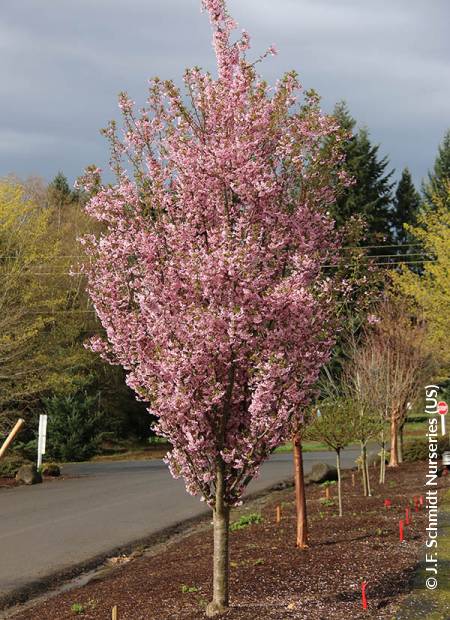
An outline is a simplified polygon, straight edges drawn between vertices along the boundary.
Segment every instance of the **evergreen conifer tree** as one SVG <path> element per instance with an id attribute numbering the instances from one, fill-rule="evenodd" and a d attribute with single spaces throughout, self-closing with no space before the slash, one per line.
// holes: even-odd
<path id="1" fill-rule="evenodd" d="M 379 158 L 379 145 L 373 145 L 370 140 L 368 131 L 365 127 L 355 131 L 356 121 L 350 114 L 346 102 L 340 102 L 335 106 L 334 115 L 342 127 L 346 129 L 350 135 L 345 147 L 346 159 L 346 170 L 354 178 L 354 183 L 344 191 L 334 206 L 332 213 L 339 227 L 346 224 L 350 218 L 358 215 L 363 217 L 367 227 L 365 244 L 386 244 L 392 241 L 392 234 L 390 226 L 390 211 L 392 196 L 392 188 L 391 177 L 394 171 L 386 172 L 389 163 L 387 157 Z"/>
<path id="2" fill-rule="evenodd" d="M 392 228 L 395 241 L 399 244 L 406 244 L 411 242 L 411 236 L 404 228 L 403 224 L 415 225 L 417 215 L 420 205 L 420 197 L 414 186 L 411 175 L 407 167 L 403 171 L 397 187 L 393 203 L 392 220 Z"/>
<path id="3" fill-rule="evenodd" d="M 450 207 L 447 184 L 450 180 L 450 130 L 448 130 L 445 135 L 438 149 L 438 153 L 434 165 L 432 172 L 429 172 L 427 181 L 423 183 L 422 189 L 426 201 L 429 207 L 433 209 L 437 199 L 443 201 L 446 206 Z"/>

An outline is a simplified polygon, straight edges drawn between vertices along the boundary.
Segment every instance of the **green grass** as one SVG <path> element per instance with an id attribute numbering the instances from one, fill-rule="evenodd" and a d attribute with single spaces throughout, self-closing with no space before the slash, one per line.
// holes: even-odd
<path id="1" fill-rule="evenodd" d="M 263 517 L 258 513 L 252 513 L 250 514 L 241 516 L 238 521 L 236 521 L 230 524 L 230 531 L 237 531 L 245 528 L 253 524 L 257 524 L 263 521 Z"/>
<path id="2" fill-rule="evenodd" d="M 425 423 L 423 413 L 417 413 L 409 416 L 404 428 L 404 440 L 425 436 L 427 428 L 426 421 Z M 301 443 L 303 452 L 325 451 L 330 449 L 326 444 L 315 441 L 306 441 Z M 293 448 L 292 442 L 286 442 L 278 447 L 275 451 L 277 453 L 281 453 L 292 452 Z M 353 447 L 357 446 L 357 443 L 353 443 L 348 447 Z"/>
<path id="3" fill-rule="evenodd" d="M 334 452 L 325 444 L 320 442 L 314 441 L 306 441 L 302 443 L 302 452 L 327 451 Z M 293 447 L 292 442 L 286 442 L 274 450 L 278 453 L 292 452 Z M 358 447 L 358 443 L 352 443 L 347 447 Z"/>
<path id="4" fill-rule="evenodd" d="M 185 584 L 182 584 L 181 587 L 181 591 L 183 594 L 192 593 L 197 593 L 199 590 L 199 588 L 195 586 L 189 586 Z"/>
<path id="5" fill-rule="evenodd" d="M 85 608 L 82 604 L 78 603 L 75 603 L 71 605 L 71 610 L 73 614 L 80 614 L 84 613 L 85 609 Z"/>
<path id="6" fill-rule="evenodd" d="M 319 442 L 311 441 L 306 441 L 302 443 L 302 448 L 303 452 L 321 451 L 330 449 L 324 444 Z M 288 442 L 283 444 L 276 448 L 275 452 L 278 453 L 292 452 L 293 447 L 292 442 Z"/>

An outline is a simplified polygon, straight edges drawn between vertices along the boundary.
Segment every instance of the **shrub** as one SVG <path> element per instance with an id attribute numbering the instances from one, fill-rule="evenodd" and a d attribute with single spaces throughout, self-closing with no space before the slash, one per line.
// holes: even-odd
<path id="1" fill-rule="evenodd" d="M 416 439 L 407 442 L 404 446 L 403 451 L 403 461 L 408 462 L 419 461 L 428 459 L 429 448 L 428 445 L 428 441 L 421 439 Z"/>
<path id="2" fill-rule="evenodd" d="M 86 460 L 98 453 L 100 444 L 105 435 L 105 416 L 99 410 L 97 397 L 88 395 L 83 391 L 70 396 L 55 396 L 45 401 L 46 412 L 48 416 L 47 441 L 47 447 L 46 454 L 52 459 L 59 461 L 79 461 Z"/>
<path id="3" fill-rule="evenodd" d="M 424 424 L 428 422 L 429 416 L 427 415 L 417 415 L 413 416 L 408 416 L 406 420 L 406 423 L 413 423 L 411 424 L 418 423 L 424 423 Z"/>
<path id="4" fill-rule="evenodd" d="M 156 435 L 153 435 L 148 438 L 148 443 L 151 445 L 157 445 L 161 444 L 165 445 L 169 442 L 168 441 L 165 437 L 161 437 Z"/>
<path id="5" fill-rule="evenodd" d="M 41 473 L 45 476 L 56 477 L 60 476 L 61 471 L 59 466 L 55 463 L 44 463 L 41 468 Z"/>
<path id="6" fill-rule="evenodd" d="M 7 456 L 0 460 L 0 477 L 14 478 L 17 472 L 22 465 L 28 462 L 22 458 L 15 456 Z"/>
<path id="7" fill-rule="evenodd" d="M 424 460 L 428 460 L 429 456 L 429 442 L 425 439 L 414 439 L 406 443 L 403 450 L 403 461 L 410 462 Z M 441 437 L 438 441 L 438 456 L 441 457 L 443 452 L 450 450 L 450 446 L 448 437 Z"/>
<path id="8" fill-rule="evenodd" d="M 263 518 L 261 514 L 255 513 L 250 514 L 241 516 L 238 521 L 234 522 L 230 525 L 230 530 L 233 531 L 240 530 L 245 528 L 252 524 L 256 523 L 257 524 L 261 522 Z"/>
<path id="9" fill-rule="evenodd" d="M 18 441 L 13 445 L 12 450 L 13 454 L 18 458 L 34 461 L 37 455 L 37 437 L 28 441 Z"/>

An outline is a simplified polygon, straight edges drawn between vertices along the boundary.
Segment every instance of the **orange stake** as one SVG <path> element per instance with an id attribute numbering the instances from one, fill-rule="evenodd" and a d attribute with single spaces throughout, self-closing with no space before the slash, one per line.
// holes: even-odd
<path id="1" fill-rule="evenodd" d="M 362 606 L 364 610 L 367 610 L 368 606 L 367 601 L 366 590 L 367 582 L 363 581 L 362 584 Z"/>
<path id="2" fill-rule="evenodd" d="M 276 508 L 276 522 L 278 525 L 281 521 L 281 508 L 279 504 Z"/>

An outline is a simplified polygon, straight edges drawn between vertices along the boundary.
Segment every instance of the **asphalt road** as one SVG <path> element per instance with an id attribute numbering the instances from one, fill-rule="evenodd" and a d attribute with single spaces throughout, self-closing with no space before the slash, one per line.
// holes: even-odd
<path id="1" fill-rule="evenodd" d="M 0 597 L 54 573 L 91 559 L 118 547 L 149 536 L 161 530 L 205 511 L 205 505 L 196 498 L 187 495 L 182 481 L 172 479 L 165 464 L 161 460 L 103 463 L 86 463 L 65 466 L 63 473 L 79 477 L 51 482 L 31 487 L 20 487 L 0 491 Z M 248 489 L 249 493 L 263 489 L 292 476 L 292 454 L 275 454 L 263 467 L 259 479 L 252 482 Z M 305 472 L 309 471 L 314 462 L 334 462 L 334 454 L 327 452 L 305 452 Z M 349 449 L 343 453 L 343 467 L 353 465 L 357 450 Z"/>

